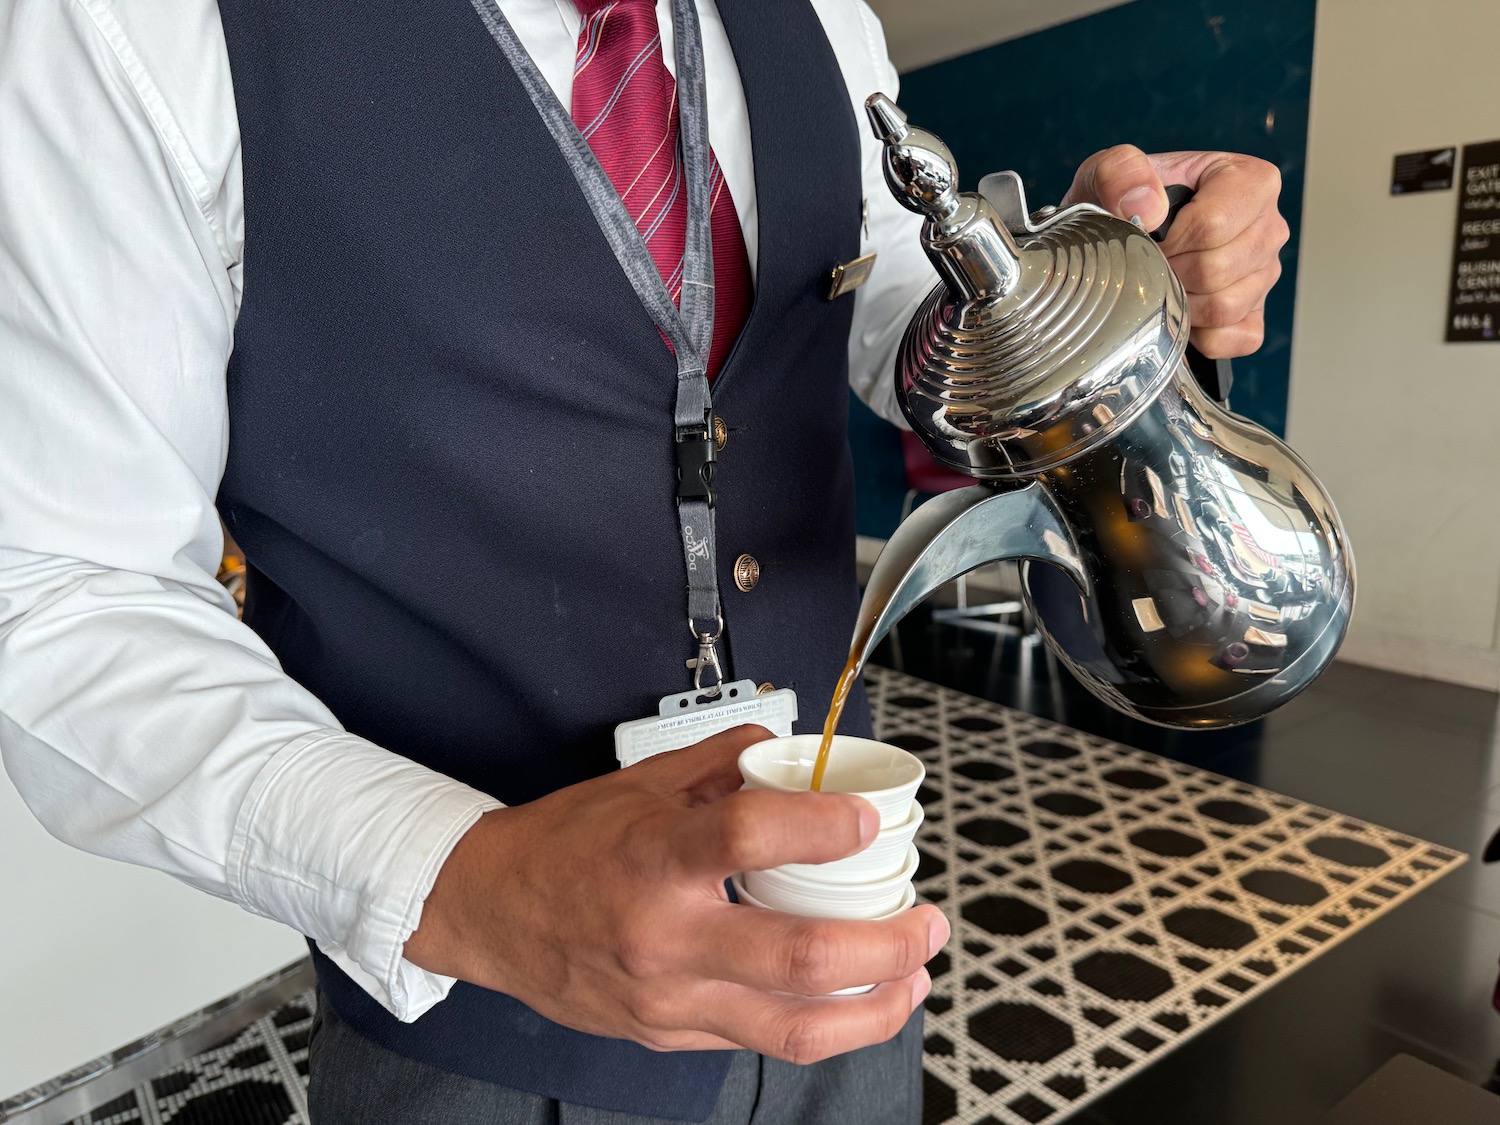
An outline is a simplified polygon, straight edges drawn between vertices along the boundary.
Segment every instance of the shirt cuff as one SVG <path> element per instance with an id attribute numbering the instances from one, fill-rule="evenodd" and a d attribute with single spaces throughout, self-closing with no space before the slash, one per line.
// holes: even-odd
<path id="1" fill-rule="evenodd" d="M 419 924 L 423 905 L 441 867 L 462 835 L 486 812 L 504 806 L 483 793 L 346 732 L 329 730 L 310 733 L 284 747 L 265 765 L 247 795 L 237 819 L 226 864 L 231 895 L 252 912 L 284 922 L 316 941 L 320 949 L 399 1019 L 409 1023 L 446 997 L 455 980 L 417 968 L 402 957 L 404 944 Z"/>

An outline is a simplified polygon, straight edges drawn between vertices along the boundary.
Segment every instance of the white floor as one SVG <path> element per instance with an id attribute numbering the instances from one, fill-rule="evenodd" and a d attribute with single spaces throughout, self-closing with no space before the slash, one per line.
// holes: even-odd
<path id="1" fill-rule="evenodd" d="M 77 852 L 51 838 L 31 816 L 8 779 L 0 771 L 0 1100 L 114 1049 L 219 998 L 306 954 L 300 935 L 179 884 L 165 876 Z"/>

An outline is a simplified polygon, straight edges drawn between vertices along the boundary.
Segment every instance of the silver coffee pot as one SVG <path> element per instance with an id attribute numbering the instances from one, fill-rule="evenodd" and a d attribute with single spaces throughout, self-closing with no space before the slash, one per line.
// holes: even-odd
<path id="1" fill-rule="evenodd" d="M 895 103 L 877 93 L 866 104 L 871 125 L 885 146 L 885 179 L 902 204 L 924 215 L 923 245 L 942 279 L 908 326 L 895 366 L 899 402 L 914 431 L 940 462 L 980 481 L 919 506 L 890 538 L 867 584 L 851 650 L 860 666 L 902 615 L 947 582 L 987 562 L 1021 558 L 1026 601 L 1048 646 L 1094 695 L 1126 714 L 1161 725 L 1196 728 L 1236 725 L 1262 716 L 1304 689 L 1329 663 L 1346 632 L 1354 597 L 1353 557 L 1330 497 L 1296 454 L 1262 428 L 1222 409 L 1201 390 L 1184 360 L 1190 326 L 1184 291 L 1149 232 L 1089 204 L 1029 214 L 1019 176 L 1007 171 L 985 177 L 978 193 L 960 193 L 952 154 L 936 136 L 911 126 Z"/>

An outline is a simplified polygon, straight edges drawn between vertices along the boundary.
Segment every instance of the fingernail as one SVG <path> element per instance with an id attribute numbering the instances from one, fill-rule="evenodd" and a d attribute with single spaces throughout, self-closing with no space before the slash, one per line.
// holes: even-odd
<path id="1" fill-rule="evenodd" d="M 1162 209 L 1163 199 L 1160 192 L 1148 185 L 1142 185 L 1126 193 L 1121 199 L 1119 205 L 1119 214 L 1128 219 L 1139 217 L 1145 220 L 1155 217 L 1156 213 Z"/>
<path id="2" fill-rule="evenodd" d="M 932 985 L 932 980 L 928 972 L 924 967 L 916 976 L 913 983 L 912 1002 L 913 1009 L 922 1004 L 931 991 Z"/>
<path id="3" fill-rule="evenodd" d="M 929 933 L 929 948 L 928 959 L 934 957 L 945 945 L 951 934 L 951 929 L 945 917 L 940 916 L 940 920 L 931 927 Z"/>
<path id="4" fill-rule="evenodd" d="M 871 803 L 863 798 L 858 798 L 861 806 L 859 813 L 859 837 L 862 848 L 873 842 L 880 829 L 880 822 L 879 813 Z"/>

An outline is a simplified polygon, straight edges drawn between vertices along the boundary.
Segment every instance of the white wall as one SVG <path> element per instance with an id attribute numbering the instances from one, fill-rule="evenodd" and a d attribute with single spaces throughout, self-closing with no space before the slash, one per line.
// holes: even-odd
<path id="1" fill-rule="evenodd" d="M 1495 690 L 1500 679 L 1500 344 L 1443 344 L 1457 191 L 1391 197 L 1388 192 L 1393 154 L 1500 138 L 1500 96 L 1495 83 L 1500 3 L 1471 0 L 1320 0 L 1317 14 L 1306 191 L 1289 410 L 1289 439 L 1331 490 L 1348 528 L 1357 563 L 1357 608 L 1343 655 L 1347 659 Z"/>
<path id="2" fill-rule="evenodd" d="M 165 876 L 77 852 L 51 838 L 31 816 L 8 779 L 0 771 L 0 1100 L 103 1054 L 230 993 L 307 953 L 302 939 L 283 926 L 252 917 L 236 907 L 187 888 Z"/>

